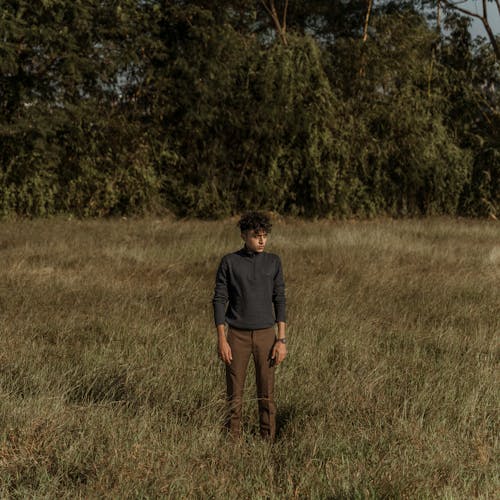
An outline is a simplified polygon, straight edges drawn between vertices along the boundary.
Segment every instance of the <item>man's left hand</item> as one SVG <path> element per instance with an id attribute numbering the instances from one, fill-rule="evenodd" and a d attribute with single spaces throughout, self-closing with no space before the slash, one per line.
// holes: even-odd
<path id="1" fill-rule="evenodd" d="M 281 342 L 277 341 L 276 341 L 273 347 L 271 357 L 274 361 L 274 365 L 277 366 L 284 360 L 287 354 L 287 350 L 286 345 Z"/>

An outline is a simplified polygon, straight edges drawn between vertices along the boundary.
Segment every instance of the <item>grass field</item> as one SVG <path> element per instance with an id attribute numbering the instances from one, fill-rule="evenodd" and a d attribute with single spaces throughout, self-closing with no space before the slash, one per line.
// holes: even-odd
<path id="1" fill-rule="evenodd" d="M 278 440 L 272 447 L 259 439 L 253 372 L 249 371 L 245 404 L 245 435 L 242 442 L 233 446 L 221 432 L 225 388 L 223 364 L 217 358 L 211 303 L 216 268 L 222 255 L 241 247 L 235 220 L 211 222 L 158 219 L 0 221 L 0 498 L 437 498 L 495 498 L 499 491 L 499 440 L 500 224 L 494 221 L 441 219 L 352 222 L 276 220 L 267 250 L 281 255 L 287 284 L 289 355 L 277 370 Z"/>

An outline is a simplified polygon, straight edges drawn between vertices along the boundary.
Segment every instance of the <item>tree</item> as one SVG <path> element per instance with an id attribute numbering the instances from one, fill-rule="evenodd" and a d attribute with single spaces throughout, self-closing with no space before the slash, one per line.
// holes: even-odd
<path id="1" fill-rule="evenodd" d="M 255 206 L 298 215 L 317 216 L 359 216 L 439 213 L 494 214 L 498 212 L 499 146 L 499 73 L 491 45 L 472 40 L 467 30 L 468 18 L 458 13 L 447 16 L 447 29 L 440 32 L 431 26 L 415 0 L 377 3 L 367 0 L 91 0 L 87 2 L 0 0 L 0 212 L 33 215 L 68 212 L 83 216 L 146 212 L 164 207 L 180 215 L 219 217 Z"/>
<path id="2" fill-rule="evenodd" d="M 500 46 L 496 36 L 491 27 L 488 11 L 488 4 L 493 4 L 500 16 L 500 0 L 479 0 L 481 7 L 481 13 L 475 12 L 463 6 L 464 0 L 420 0 L 423 5 L 429 4 L 435 6 L 438 12 L 438 19 L 441 6 L 442 6 L 449 11 L 462 14 L 470 18 L 474 18 L 480 20 L 484 27 L 491 45 L 496 57 L 497 61 L 500 61 Z"/>
<path id="3" fill-rule="evenodd" d="M 277 10 L 275 0 L 260 0 L 263 6 L 270 16 L 272 20 L 276 30 L 283 44 L 287 46 L 286 28 L 287 30 L 287 14 L 289 1 L 285 0 L 282 9 L 281 17 Z"/>

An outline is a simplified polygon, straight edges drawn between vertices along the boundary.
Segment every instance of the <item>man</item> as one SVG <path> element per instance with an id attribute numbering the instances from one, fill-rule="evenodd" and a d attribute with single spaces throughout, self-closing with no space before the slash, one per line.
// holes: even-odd
<path id="1" fill-rule="evenodd" d="M 268 216 L 260 212 L 248 212 L 242 216 L 238 224 L 244 244 L 243 248 L 222 258 L 217 272 L 215 290 L 213 299 L 214 317 L 218 335 L 218 348 L 219 356 L 226 365 L 227 394 L 229 409 L 227 424 L 230 434 L 237 439 L 241 434 L 242 399 L 246 372 L 250 355 L 254 355 L 260 428 L 261 437 L 274 441 L 276 429 L 276 407 L 274 401 L 274 370 L 285 358 L 287 354 L 285 332 L 286 319 L 285 310 L 285 287 L 281 262 L 279 256 L 264 251 L 272 225 Z M 277 337 L 274 326 L 277 322 Z M 225 322 L 228 326 L 226 336 Z"/>

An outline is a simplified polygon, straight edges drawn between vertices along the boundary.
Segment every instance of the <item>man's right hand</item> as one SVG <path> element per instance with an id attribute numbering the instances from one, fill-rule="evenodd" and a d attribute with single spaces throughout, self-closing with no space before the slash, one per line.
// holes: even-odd
<path id="1" fill-rule="evenodd" d="M 230 365 L 232 360 L 232 353 L 231 348 L 228 342 L 225 338 L 219 338 L 218 345 L 218 351 L 220 359 L 227 365 Z"/>

